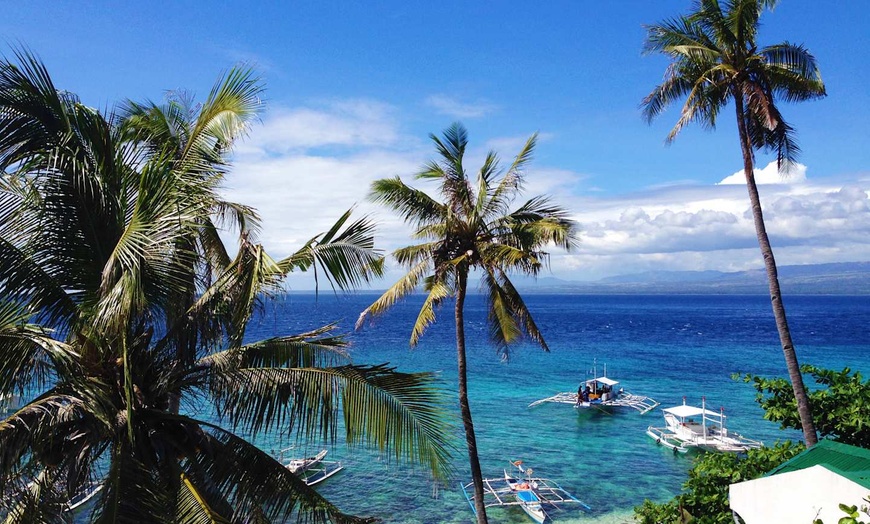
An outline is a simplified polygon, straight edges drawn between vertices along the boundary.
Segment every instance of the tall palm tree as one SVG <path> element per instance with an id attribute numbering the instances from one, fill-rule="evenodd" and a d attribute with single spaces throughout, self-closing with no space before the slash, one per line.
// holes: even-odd
<path id="1" fill-rule="evenodd" d="M 343 513 L 273 458 L 220 423 L 254 434 L 278 428 L 303 437 L 335 438 L 342 414 L 348 443 L 391 449 L 395 458 L 425 464 L 438 479 L 447 476 L 449 444 L 444 440 L 443 398 L 431 373 L 400 373 L 384 365 L 353 366 L 345 350 L 348 341 L 328 326 L 251 343 L 244 340 L 245 327 L 259 299 L 275 291 L 286 273 L 320 265 L 340 287 L 376 273 L 381 256 L 372 248 L 372 225 L 365 219 L 350 224 L 346 213 L 329 232 L 316 236 L 294 255 L 276 261 L 244 233 L 237 254 L 222 267 L 209 263 L 207 250 L 191 241 L 213 213 L 215 176 L 186 166 L 168 149 L 143 147 L 119 117 L 107 117 L 55 88 L 44 66 L 28 52 L 18 52 L 18 63 L 0 62 L 0 399 L 17 392 L 25 402 L 0 423 L 0 516 L 10 523 L 66 520 L 65 509 L 72 498 L 97 483 L 102 487 L 90 518 L 96 522 L 263 522 L 292 519 L 319 522 L 355 522 L 367 520 Z M 195 338 L 193 359 L 177 350 L 181 331 Z M 192 273 L 197 287 L 194 301 L 184 310 L 176 302 L 187 293 Z"/>
<path id="2" fill-rule="evenodd" d="M 548 351 L 547 345 L 524 302 L 508 277 L 511 272 L 535 275 L 549 262 L 547 246 L 554 245 L 569 249 L 575 244 L 576 225 L 568 217 L 568 213 L 544 197 L 534 197 L 512 211 L 510 207 L 522 189 L 525 167 L 531 159 L 537 135 L 530 137 L 507 170 L 501 171 L 496 153 L 489 152 L 475 179 L 468 176 L 463 165 L 468 140 L 466 128 L 456 122 L 444 132 L 442 139 L 430 134 L 441 160 L 429 162 L 415 178 L 436 181 L 443 201 L 437 201 L 421 190 L 407 186 L 399 177 L 373 182 L 371 197 L 397 212 L 415 228 L 414 237 L 426 241 L 394 251 L 395 259 L 409 271 L 359 316 L 357 329 L 369 318 L 383 313 L 400 299 L 416 290 L 421 283 L 427 295 L 411 332 L 410 343 L 416 346 L 420 337 L 435 318 L 435 308 L 447 298 L 454 298 L 460 408 L 474 485 L 474 500 L 478 523 L 486 522 L 483 486 L 472 417 L 468 397 L 464 307 L 471 270 L 479 271 L 486 294 L 491 340 L 505 357 L 510 344 L 519 340 L 524 334 Z"/>
<path id="3" fill-rule="evenodd" d="M 734 102 L 745 175 L 758 241 L 765 264 L 774 316 L 800 416 L 806 445 L 811 446 L 818 442 L 809 403 L 789 329 L 778 280 L 776 263 L 765 227 L 759 195 L 754 176 L 754 150 L 775 149 L 781 171 L 786 172 L 799 150 L 793 138 L 793 129 L 784 121 L 777 105 L 780 100 L 795 102 L 825 97 L 825 89 L 815 59 L 805 47 L 786 42 L 759 49 L 757 42 L 760 15 L 765 8 L 773 8 L 776 0 L 698 0 L 690 14 L 648 27 L 645 52 L 661 52 L 672 60 L 664 79 L 643 101 L 644 115 L 649 122 L 672 103 L 685 98 L 680 118 L 666 139 L 671 142 L 685 125 L 695 121 L 707 128 L 714 129 L 719 113 L 730 101 Z"/>

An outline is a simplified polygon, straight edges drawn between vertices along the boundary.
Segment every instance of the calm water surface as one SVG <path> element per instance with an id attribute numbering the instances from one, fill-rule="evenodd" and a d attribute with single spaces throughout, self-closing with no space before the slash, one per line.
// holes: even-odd
<path id="1" fill-rule="evenodd" d="M 557 522 L 623 522 L 630 518 L 630 509 L 647 498 L 663 502 L 678 492 L 692 460 L 657 447 L 645 434 L 646 426 L 662 422 L 659 410 L 642 416 L 633 411 L 610 413 L 551 404 L 528 408 L 530 402 L 563 391 L 575 391 L 595 362 L 629 391 L 654 397 L 665 407 L 681 403 L 683 396 L 696 405 L 704 395 L 714 409 L 724 405 L 730 428 L 770 444 L 781 438 L 800 438 L 763 419 L 751 386 L 730 379 L 733 372 L 785 377 L 784 363 L 767 296 L 610 296 L 526 295 L 526 301 L 552 350 L 548 353 L 529 345 L 515 347 L 508 362 L 501 361 L 488 341 L 483 300 L 476 295 L 468 300 L 467 318 L 470 396 L 484 476 L 499 476 L 510 460 L 522 459 L 540 475 L 555 480 L 593 507 L 591 514 L 569 509 L 552 515 Z M 349 513 L 378 516 L 388 523 L 472 522 L 472 514 L 457 485 L 470 479 L 456 405 L 452 406 L 457 418 L 455 465 L 456 477 L 448 486 L 434 487 L 423 471 L 391 462 L 363 449 L 348 450 L 340 442 L 330 446 L 330 455 L 343 461 L 346 470 L 321 485 L 321 492 Z M 828 367 L 870 370 L 867 339 L 870 322 L 870 297 L 794 296 L 785 300 L 800 361 Z M 353 336 L 352 355 L 356 363 L 390 363 L 405 371 L 437 371 L 454 400 L 456 387 L 455 352 L 451 305 L 446 305 L 417 348 L 409 349 L 408 338 L 422 298 L 413 297 Z M 319 298 L 311 294 L 292 294 L 267 307 L 250 328 L 248 339 L 295 333 L 338 320 L 340 332 L 351 332 L 357 316 L 377 295 L 337 296 L 321 293 Z M 531 522 L 521 510 L 494 509 L 489 513 L 493 522 Z M 288 445 L 279 435 L 260 436 L 256 440 L 267 451 Z M 297 450 L 300 456 L 318 450 L 318 443 Z"/>

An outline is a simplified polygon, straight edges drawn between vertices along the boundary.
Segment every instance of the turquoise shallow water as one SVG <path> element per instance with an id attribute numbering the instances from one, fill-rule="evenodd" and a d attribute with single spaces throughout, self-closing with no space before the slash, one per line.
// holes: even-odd
<path id="1" fill-rule="evenodd" d="M 488 342 L 482 298 L 470 297 L 467 314 L 470 396 L 484 476 L 499 477 L 510 460 L 522 459 L 540 475 L 554 480 L 594 508 L 589 514 L 573 508 L 551 514 L 556 522 L 611 523 L 631 521 L 631 509 L 647 498 L 664 502 L 679 491 L 692 457 L 675 456 L 645 436 L 646 426 L 662 422 L 659 410 L 642 416 L 631 410 L 609 413 L 554 404 L 528 408 L 530 402 L 563 391 L 575 391 L 595 362 L 630 392 L 655 397 L 664 407 L 680 404 L 684 395 L 690 404 L 699 404 L 703 394 L 712 408 L 725 407 L 731 429 L 770 443 L 781 438 L 799 438 L 798 433 L 781 431 L 775 424 L 765 421 L 750 386 L 730 379 L 732 372 L 785 376 L 784 363 L 767 297 L 760 296 L 607 296 L 527 295 L 526 300 L 551 348 L 549 354 L 533 346 L 516 347 L 508 362 L 501 362 Z M 388 461 L 367 450 L 348 450 L 340 442 L 330 446 L 330 456 L 341 459 L 346 469 L 318 489 L 348 513 L 378 516 L 388 523 L 472 522 L 472 514 L 457 484 L 469 481 L 464 442 L 457 422 L 454 482 L 447 486 L 435 487 L 422 471 Z M 786 302 L 800 361 L 836 368 L 870 369 L 866 334 L 870 321 L 869 297 L 788 297 Z M 448 304 L 415 350 L 408 347 L 408 336 L 421 299 L 416 296 L 352 336 L 355 363 L 390 363 L 406 371 L 419 370 L 438 371 L 454 399 L 456 375 L 452 309 Z M 305 330 L 329 322 L 340 321 L 340 331 L 350 332 L 357 316 L 377 295 L 347 296 L 292 294 L 265 309 L 247 334 L 253 339 Z M 531 522 L 520 509 L 491 509 L 492 522 Z M 276 435 L 260 435 L 256 440 L 265 450 L 286 446 Z M 313 443 L 298 450 L 299 456 L 316 451 L 321 445 Z"/>

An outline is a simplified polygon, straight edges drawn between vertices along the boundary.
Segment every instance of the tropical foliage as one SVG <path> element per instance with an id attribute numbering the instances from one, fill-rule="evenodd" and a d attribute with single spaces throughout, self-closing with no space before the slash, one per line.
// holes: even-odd
<path id="1" fill-rule="evenodd" d="M 681 524 L 691 522 L 697 524 L 730 524 L 734 522 L 732 513 L 729 507 L 729 484 L 757 478 L 804 450 L 803 445 L 785 441 L 774 446 L 751 450 L 744 456 L 727 453 L 707 453 L 697 457 L 683 486 L 683 492 L 667 503 L 659 504 L 646 500 L 642 505 L 635 508 L 635 519 L 643 524 Z"/>
<path id="2" fill-rule="evenodd" d="M 809 399 L 814 408 L 813 413 L 815 426 L 823 438 L 830 438 L 839 442 L 866 448 L 870 448 L 870 381 L 865 381 L 859 371 L 852 372 L 849 368 L 838 371 L 825 369 L 810 365 L 803 365 L 800 370 L 813 378 L 818 387 L 809 391 Z M 779 377 L 770 379 L 752 375 L 745 375 L 744 380 L 751 383 L 757 391 L 757 401 L 765 411 L 765 419 L 780 423 L 783 429 L 801 429 L 796 403 L 787 380 Z"/>
<path id="3" fill-rule="evenodd" d="M 118 112 L 105 114 L 82 104 L 74 95 L 57 89 L 40 61 L 27 52 L 17 52 L 14 60 L 0 60 L 0 397 L 19 396 L 20 406 L 0 422 L 0 514 L 9 523 L 71 520 L 67 507 L 71 498 L 100 486 L 88 518 L 95 522 L 264 522 L 292 520 L 345 522 L 366 520 L 346 515 L 273 458 L 237 435 L 276 430 L 300 437 L 336 438 L 342 420 L 348 444 L 371 444 L 390 456 L 427 466 L 440 479 L 447 474 L 449 445 L 444 440 L 443 398 L 434 376 L 427 373 L 399 373 L 385 365 L 353 366 L 345 349 L 349 342 L 329 325 L 253 343 L 244 333 L 258 303 L 276 291 L 287 272 L 319 267 L 337 287 L 351 286 L 380 273 L 380 256 L 373 248 L 371 222 L 342 216 L 331 230 L 317 236 L 286 259 L 273 259 L 256 243 L 257 217 L 252 209 L 222 200 L 218 191 L 233 141 L 244 135 L 259 108 L 260 81 L 247 69 L 233 69 L 220 79 L 204 103 L 195 106 L 190 97 L 172 96 L 167 105 L 129 103 Z M 237 225 L 239 245 L 228 251 L 217 232 L 222 221 Z"/>
<path id="4" fill-rule="evenodd" d="M 860 508 L 856 505 L 848 505 L 840 503 L 838 508 L 846 515 L 838 520 L 837 524 L 869 524 L 863 520 L 859 520 L 859 517 L 867 516 L 870 517 L 870 505 L 862 504 Z M 824 524 L 821 519 L 815 519 L 812 524 Z M 864 501 L 870 503 L 870 496 L 864 498 Z"/>
<path id="5" fill-rule="evenodd" d="M 785 440 L 774 447 L 750 451 L 745 457 L 709 453 L 698 458 L 683 486 L 683 493 L 663 505 L 648 500 L 634 510 L 638 519 L 646 523 L 664 523 L 687 522 L 690 517 L 697 519 L 690 522 L 730 523 L 732 518 L 728 503 L 728 485 L 759 477 L 791 458 L 804 448 Z M 870 446 L 870 431 L 868 427 L 870 398 L 870 381 L 864 381 L 860 372 L 853 372 L 847 368 L 841 371 L 829 370 L 805 364 L 801 371 L 811 376 L 820 387 L 809 392 L 810 400 L 815 408 L 813 412 L 815 425 L 823 437 L 848 444 L 865 447 Z M 748 374 L 741 378 L 757 390 L 756 400 L 765 412 L 765 419 L 781 423 L 781 428 L 800 430 L 801 425 L 791 385 L 787 379 L 779 377 L 770 379 Z M 846 515 L 841 522 L 857 522 L 858 508 L 840 505 Z"/>
<path id="6" fill-rule="evenodd" d="M 576 227 L 565 210 L 551 203 L 547 197 L 534 197 L 511 211 L 523 185 L 525 167 L 531 159 L 537 135 L 530 137 L 508 168 L 502 171 L 496 152 L 489 151 L 475 178 L 468 177 L 463 164 L 468 142 L 467 130 L 457 122 L 445 131 L 442 138 L 430 134 L 440 158 L 430 162 L 415 176 L 418 180 L 434 182 L 442 200 L 437 200 L 422 190 L 408 186 L 398 177 L 373 182 L 371 197 L 396 212 L 414 228 L 413 236 L 422 242 L 394 251 L 394 258 L 409 271 L 359 316 L 358 328 L 369 318 L 383 313 L 398 301 L 422 286 L 426 297 L 411 332 L 410 343 L 415 346 L 424 332 L 435 320 L 436 308 L 448 299 L 455 299 L 454 319 L 456 327 L 459 399 L 474 486 L 474 499 L 478 522 L 486 522 L 482 480 L 472 417 L 468 400 L 464 306 L 470 272 L 479 272 L 487 303 L 490 338 L 503 356 L 508 357 L 509 345 L 526 336 L 548 351 L 547 345 L 530 312 L 508 276 L 512 271 L 536 276 L 548 263 L 547 246 L 570 248 L 574 245 Z"/>
<path id="7" fill-rule="evenodd" d="M 730 101 L 734 102 L 745 175 L 755 227 L 767 274 L 773 311 L 794 394 L 797 400 L 805 441 L 811 447 L 817 438 L 782 300 L 775 261 L 764 222 L 760 200 L 754 176 L 755 151 L 761 149 L 775 150 L 782 172 L 786 173 L 799 151 L 792 128 L 783 118 L 778 105 L 780 101 L 797 102 L 825 96 L 825 88 L 814 58 L 805 47 L 786 42 L 763 47 L 757 43 L 760 16 L 765 8 L 774 8 L 777 0 L 696 0 L 692 13 L 648 27 L 646 52 L 665 54 L 671 61 L 663 81 L 643 101 L 644 116 L 649 122 L 672 104 L 685 99 L 680 116 L 667 138 L 669 143 L 689 123 L 696 122 L 709 129 L 714 129 L 720 113 Z"/>

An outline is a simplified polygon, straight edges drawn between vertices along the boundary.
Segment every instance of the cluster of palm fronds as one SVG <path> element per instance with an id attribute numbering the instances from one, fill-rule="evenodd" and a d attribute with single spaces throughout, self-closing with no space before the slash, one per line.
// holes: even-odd
<path id="1" fill-rule="evenodd" d="M 471 271 L 481 274 L 481 287 L 485 292 L 490 338 L 504 358 L 508 358 L 510 346 L 526 337 L 548 350 L 546 343 L 522 297 L 511 281 L 510 273 L 537 275 L 549 262 L 548 248 L 555 246 L 570 249 L 576 244 L 577 226 L 566 209 L 551 202 L 548 196 L 536 196 L 512 210 L 523 189 L 525 167 L 531 159 L 538 135 L 531 136 L 506 170 L 502 170 L 497 153 L 490 150 L 475 178 L 469 177 L 463 164 L 468 142 L 468 133 L 463 125 L 456 123 L 445 130 L 442 138 L 430 134 L 440 158 L 428 163 L 416 178 L 435 182 L 442 201 L 432 198 L 425 192 L 407 185 L 398 177 L 378 180 L 372 186 L 370 197 L 395 211 L 414 228 L 413 238 L 422 242 L 394 251 L 395 259 L 409 271 L 359 316 L 357 327 L 367 319 L 381 314 L 418 287 L 422 287 L 427 294 L 412 330 L 410 340 L 413 346 L 434 321 L 437 307 L 448 299 L 454 299 L 460 412 L 465 432 L 474 491 L 473 501 L 478 524 L 487 524 L 483 479 L 478 457 L 475 432 L 468 397 L 464 318 L 464 303 Z"/>
<path id="2" fill-rule="evenodd" d="M 256 242 L 258 219 L 252 208 L 224 201 L 217 190 L 229 166 L 226 159 L 234 140 L 245 134 L 260 105 L 261 84 L 249 69 L 234 69 L 221 78 L 202 105 L 177 92 L 163 105 L 128 102 L 109 115 L 84 105 L 72 95 L 57 89 L 40 61 L 27 52 L 17 52 L 12 60 L 0 60 L 0 399 L 13 393 L 24 399 L 16 411 L 0 422 L 0 516 L 11 522 L 71 521 L 67 505 L 80 493 L 101 485 L 90 506 L 89 519 L 100 522 L 193 522 L 358 521 L 341 512 L 272 457 L 230 431 L 285 431 L 301 436 L 335 438 L 342 414 L 348 442 L 371 444 L 397 457 L 426 465 L 437 477 L 446 475 L 447 459 L 441 396 L 432 375 L 399 373 L 385 366 L 352 366 L 345 349 L 348 342 L 329 326 L 249 344 L 244 331 L 260 299 L 277 290 L 287 272 L 315 267 L 337 287 L 352 286 L 380 273 L 380 255 L 373 247 L 371 222 L 342 216 L 330 231 L 317 236 L 290 257 L 273 260 Z M 231 256 L 218 233 L 224 227 L 238 231 L 238 252 Z M 216 413 L 227 427 L 207 421 Z"/>

